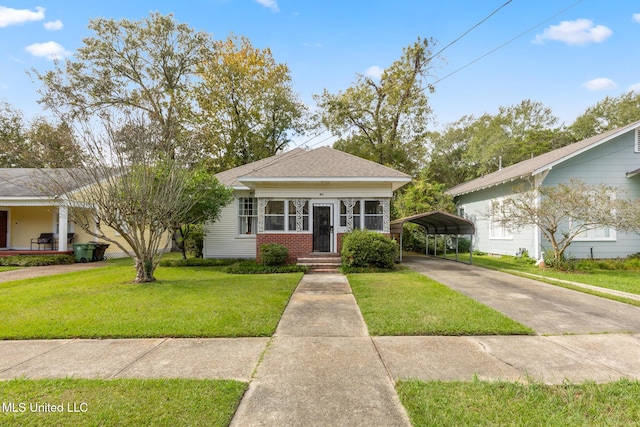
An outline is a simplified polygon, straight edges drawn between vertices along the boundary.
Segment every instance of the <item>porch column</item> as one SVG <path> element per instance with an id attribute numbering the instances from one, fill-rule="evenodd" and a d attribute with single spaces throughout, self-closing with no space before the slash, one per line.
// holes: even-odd
<path id="1" fill-rule="evenodd" d="M 58 251 L 67 251 L 67 244 L 68 222 L 68 208 L 65 206 L 59 206 L 58 223 Z"/>

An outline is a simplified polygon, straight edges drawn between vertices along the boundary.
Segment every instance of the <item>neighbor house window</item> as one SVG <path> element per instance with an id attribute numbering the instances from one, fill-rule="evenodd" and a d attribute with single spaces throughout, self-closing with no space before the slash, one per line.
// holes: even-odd
<path id="1" fill-rule="evenodd" d="M 267 202 L 265 209 L 264 217 L 265 223 L 265 230 L 272 231 L 285 231 L 285 201 L 276 201 L 272 200 Z"/>
<path id="2" fill-rule="evenodd" d="M 238 199 L 238 209 L 239 227 L 238 231 L 240 235 L 248 235 L 255 234 L 257 229 L 257 199 L 249 197 L 242 197 Z"/>
<path id="3" fill-rule="evenodd" d="M 616 240 L 616 230 L 609 227 L 599 227 L 599 228 L 587 230 L 577 235 L 574 240 L 578 241 L 582 240 L 587 241 L 610 240 Z"/>
<path id="4" fill-rule="evenodd" d="M 492 216 L 490 219 L 490 239 L 513 239 L 513 236 L 511 232 L 500 220 L 499 221 L 502 209 L 501 208 L 504 203 L 504 200 L 497 200 L 493 202 L 494 204 Z"/>
<path id="5" fill-rule="evenodd" d="M 383 230 L 383 223 L 384 215 L 383 206 L 382 202 L 378 201 L 370 201 L 368 200 L 364 202 L 364 227 L 369 230 L 376 230 L 378 231 Z"/>
<path id="6" fill-rule="evenodd" d="M 636 128 L 634 137 L 635 135 L 634 145 L 635 151 L 636 153 L 640 153 L 640 128 Z"/>

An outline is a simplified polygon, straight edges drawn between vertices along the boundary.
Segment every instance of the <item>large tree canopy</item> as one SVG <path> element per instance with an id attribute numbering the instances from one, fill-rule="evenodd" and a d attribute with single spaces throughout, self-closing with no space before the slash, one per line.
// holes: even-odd
<path id="1" fill-rule="evenodd" d="M 579 116 L 576 119 L 569 129 L 571 136 L 574 141 L 579 141 L 618 127 L 624 126 L 640 119 L 640 93 L 632 91 L 630 91 L 617 97 L 611 97 L 607 96 L 603 100 L 588 108 Z"/>
<path id="2" fill-rule="evenodd" d="M 46 73 L 33 72 L 42 83 L 40 104 L 72 120 L 79 117 L 88 117 L 101 111 L 112 109 L 144 112 L 150 120 L 161 127 L 163 139 L 174 142 L 168 147 L 173 150 L 187 123 L 185 119 L 193 107 L 192 96 L 196 65 L 203 59 L 203 54 L 212 48 L 212 40 L 208 33 L 195 31 L 185 24 L 177 23 L 171 15 L 165 16 L 154 12 L 148 18 L 138 21 L 98 18 L 90 21 L 89 28 L 94 34 L 84 39 L 83 44 L 75 53 L 74 59 L 67 60 Z"/>
<path id="3" fill-rule="evenodd" d="M 0 102 L 0 167 L 7 168 L 58 168 L 73 167 L 79 165 L 81 161 L 81 150 L 76 141 L 71 128 L 64 122 L 60 121 L 56 123 L 42 117 L 36 117 L 29 123 L 25 123 L 22 113 L 5 102 Z"/>
<path id="4" fill-rule="evenodd" d="M 431 41 L 419 38 L 415 43 L 403 49 L 403 55 L 383 72 L 379 81 L 369 76 L 359 75 L 356 82 L 343 92 L 332 94 L 326 90 L 320 95 L 314 96 L 320 108 L 317 120 L 322 127 L 340 138 L 333 147 L 397 169 L 410 174 L 416 174 L 424 160 L 425 148 L 424 144 L 431 113 L 426 92 L 433 92 L 433 86 L 426 82 L 432 63 Z"/>
<path id="5" fill-rule="evenodd" d="M 276 63 L 269 49 L 258 49 L 252 46 L 248 38 L 230 35 L 227 40 L 215 42 L 215 48 L 197 68 L 202 81 L 197 90 L 197 100 L 201 109 L 202 139 L 207 141 L 214 163 L 214 170 L 224 170 L 274 155 L 283 150 L 290 141 L 291 133 L 303 132 L 306 108 L 293 90 L 288 65 Z"/>

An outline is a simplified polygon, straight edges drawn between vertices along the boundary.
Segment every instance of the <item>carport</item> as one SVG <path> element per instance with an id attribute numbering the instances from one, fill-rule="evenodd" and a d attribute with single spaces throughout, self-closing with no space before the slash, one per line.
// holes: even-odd
<path id="1" fill-rule="evenodd" d="M 433 235 L 435 244 L 437 241 L 437 236 L 455 236 L 455 248 L 456 262 L 458 259 L 458 239 L 460 235 L 469 235 L 470 242 L 469 263 L 472 264 L 472 257 L 473 237 L 475 233 L 475 227 L 474 223 L 462 217 L 452 214 L 440 211 L 434 211 L 427 213 L 419 214 L 395 220 L 390 223 L 390 231 L 392 235 L 399 235 L 400 249 L 400 262 L 402 262 L 403 250 L 402 246 L 403 228 L 405 222 L 409 222 L 417 224 L 425 229 L 426 247 L 426 252 L 428 252 L 429 235 Z M 446 242 L 444 248 L 444 256 L 446 259 Z"/>

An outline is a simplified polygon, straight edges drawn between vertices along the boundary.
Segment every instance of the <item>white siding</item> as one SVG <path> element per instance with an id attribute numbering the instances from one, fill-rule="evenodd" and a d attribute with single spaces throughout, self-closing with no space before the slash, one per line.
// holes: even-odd
<path id="1" fill-rule="evenodd" d="M 247 236 L 242 236 L 238 235 L 238 197 L 244 197 L 249 196 L 242 194 L 234 198 L 232 202 L 223 208 L 219 219 L 213 223 L 207 223 L 205 226 L 205 234 L 203 254 L 204 258 L 256 258 L 256 242 L 255 235 Z"/>

